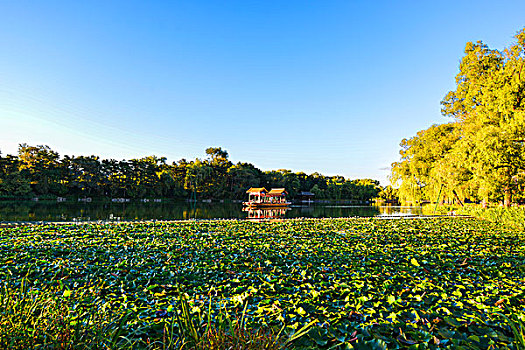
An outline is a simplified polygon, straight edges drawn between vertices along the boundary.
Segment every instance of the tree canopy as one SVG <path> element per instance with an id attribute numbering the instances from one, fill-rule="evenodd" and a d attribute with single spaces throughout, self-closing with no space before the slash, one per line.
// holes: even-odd
<path id="1" fill-rule="evenodd" d="M 525 160 L 525 27 L 515 35 L 516 43 L 502 51 L 491 49 L 481 41 L 467 43 L 456 79 L 456 89 L 448 93 L 441 102 L 443 115 L 453 119 L 450 123 L 432 126 L 401 142 L 400 161 L 392 164 L 392 180 L 398 185 L 400 198 L 406 202 L 418 202 L 426 200 L 435 200 L 440 190 L 445 189 L 445 201 L 461 197 L 474 201 L 491 202 L 502 202 L 505 206 L 524 200 Z"/>
<path id="2" fill-rule="evenodd" d="M 246 199 L 246 189 L 253 187 L 285 187 L 292 198 L 302 191 L 310 191 L 316 194 L 316 199 L 338 199 L 366 201 L 376 198 L 382 189 L 378 181 L 367 179 L 350 180 L 340 176 L 326 176 L 316 173 L 309 175 L 302 172 L 295 173 L 286 169 L 263 171 L 249 163 L 239 162 L 235 165 L 230 161 L 228 152 L 220 147 L 210 147 L 205 150 L 206 158 L 189 161 L 183 159 L 168 165 L 166 158 L 154 156 L 128 160 L 101 159 L 97 156 L 61 156 L 46 145 L 32 146 L 20 144 L 17 155 L 0 156 L 0 198 L 30 198 L 36 196 L 46 196 L 51 198 L 59 196 L 127 198 L 218 199 Z"/>

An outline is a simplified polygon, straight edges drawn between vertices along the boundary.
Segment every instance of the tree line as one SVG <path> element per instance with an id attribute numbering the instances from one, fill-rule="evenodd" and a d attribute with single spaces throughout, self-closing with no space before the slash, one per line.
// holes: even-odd
<path id="1" fill-rule="evenodd" d="M 315 194 L 315 199 L 369 201 L 379 196 L 389 196 L 391 188 L 385 192 L 376 180 L 366 179 L 350 180 L 340 176 L 325 176 L 319 173 L 307 174 L 283 169 L 268 171 L 263 171 L 251 164 L 240 162 L 234 165 L 228 158 L 228 152 L 219 147 L 206 148 L 206 158 L 189 161 L 184 159 L 168 164 L 166 158 L 153 156 L 129 160 L 101 159 L 97 156 L 60 156 L 57 152 L 44 145 L 32 146 L 20 143 L 17 155 L 0 156 L 0 197 L 6 199 L 41 197 L 53 198 L 57 197 L 128 198 L 136 199 L 149 198 L 194 199 L 246 199 L 246 190 L 251 187 L 285 187 L 292 199 L 303 191 L 309 191 Z"/>
<path id="2" fill-rule="evenodd" d="M 435 201 L 439 197 L 448 202 L 470 201 L 481 202 L 485 207 L 487 203 L 500 203 L 506 206 L 525 201 L 525 27 L 515 35 L 516 42 L 507 49 L 501 51 L 490 48 L 481 41 L 467 43 L 456 79 L 456 88 L 448 93 L 441 102 L 443 115 L 451 118 L 451 122 L 432 126 L 401 142 L 400 161 L 392 164 L 392 179 L 399 189 L 399 197 L 404 202 Z"/>

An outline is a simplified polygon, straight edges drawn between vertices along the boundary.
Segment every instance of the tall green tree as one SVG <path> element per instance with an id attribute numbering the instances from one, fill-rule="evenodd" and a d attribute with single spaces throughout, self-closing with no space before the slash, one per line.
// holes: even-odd
<path id="1" fill-rule="evenodd" d="M 0 152 L 0 196 L 5 197 L 27 197 L 31 195 L 31 190 L 30 179 L 22 174 L 19 170 L 19 161 L 18 157 L 10 155 L 3 157 Z"/>
<path id="2" fill-rule="evenodd" d="M 454 189 L 455 176 L 460 176 L 459 172 L 453 170 L 454 163 L 450 153 L 458 139 L 456 122 L 438 125 L 434 125 L 427 129 L 418 132 L 416 136 L 401 141 L 401 161 L 392 164 L 392 174 L 391 178 L 398 187 L 398 193 L 401 200 L 406 203 L 419 203 L 423 201 L 436 198 L 443 185 L 450 189 Z"/>
<path id="3" fill-rule="evenodd" d="M 261 179 L 262 172 L 254 166 L 252 164 L 239 162 L 228 169 L 228 176 L 230 183 L 230 192 L 231 198 L 236 199 L 245 199 L 246 195 L 246 190 L 252 187 L 259 187 Z"/>
<path id="4" fill-rule="evenodd" d="M 501 202 L 506 206 L 510 205 L 516 195 L 520 195 L 525 171 L 525 28 L 516 34 L 516 42 L 506 50 L 500 51 L 491 49 L 481 41 L 466 44 L 465 50 L 456 79 L 456 89 L 448 93 L 442 101 L 442 112 L 444 116 L 453 118 L 454 122 L 429 128 L 421 131 L 415 137 L 401 141 L 401 160 L 392 165 L 392 178 L 399 187 L 399 195 L 405 201 L 417 201 L 433 199 L 439 188 L 445 187 L 445 196 L 463 197 L 486 202 Z"/>
<path id="5" fill-rule="evenodd" d="M 18 149 L 19 169 L 22 172 L 23 176 L 30 178 L 32 188 L 35 193 L 44 195 L 49 194 L 62 194 L 60 175 L 59 154 L 48 147 L 44 145 L 34 146 L 30 146 L 26 144 L 20 144 Z"/>
<path id="6" fill-rule="evenodd" d="M 525 54 L 525 28 L 516 35 L 517 42 L 502 52 L 490 49 L 481 42 L 467 44 L 456 80 L 457 85 L 456 90 L 449 92 L 442 103 L 444 115 L 455 118 L 461 125 L 462 135 L 458 146 L 465 153 L 465 162 L 473 177 L 473 183 L 477 184 L 479 196 L 486 202 L 490 200 L 502 201 L 506 207 L 511 203 L 513 194 L 516 190 L 516 177 L 523 172 L 525 156 L 524 151 L 525 117 L 524 113 L 525 101 L 525 73 L 523 69 Z"/>

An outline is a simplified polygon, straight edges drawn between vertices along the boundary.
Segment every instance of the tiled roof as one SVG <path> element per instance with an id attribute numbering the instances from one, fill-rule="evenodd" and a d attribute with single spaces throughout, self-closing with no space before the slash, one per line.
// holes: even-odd
<path id="1" fill-rule="evenodd" d="M 267 193 L 268 191 L 263 187 L 261 188 L 250 188 L 250 189 L 245 192 L 247 193 Z"/>
<path id="2" fill-rule="evenodd" d="M 285 188 L 277 188 L 273 189 L 273 187 L 268 194 L 273 195 L 280 195 L 288 193 L 286 192 Z"/>

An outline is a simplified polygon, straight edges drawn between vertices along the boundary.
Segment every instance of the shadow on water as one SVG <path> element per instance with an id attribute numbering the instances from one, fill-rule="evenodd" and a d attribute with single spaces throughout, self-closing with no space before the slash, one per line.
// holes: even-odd
<path id="1" fill-rule="evenodd" d="M 134 202 L 128 203 L 118 203 L 96 202 L 88 203 L 66 202 L 44 202 L 20 201 L 10 202 L 0 202 L 0 221 L 92 221 L 101 220 L 108 221 L 141 220 L 176 220 L 199 219 L 245 219 L 251 217 L 270 215 L 277 218 L 291 218 L 298 217 L 321 218 L 354 217 L 368 217 L 390 215 L 421 215 L 421 207 L 329 205 L 324 204 L 305 206 L 293 205 L 287 210 L 282 210 L 275 214 L 263 213 L 251 213 L 243 211 L 241 203 L 197 203 L 177 202 L 147 203 Z"/>

